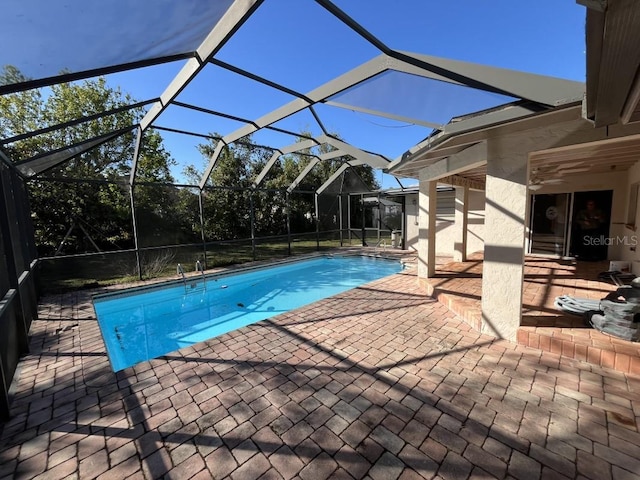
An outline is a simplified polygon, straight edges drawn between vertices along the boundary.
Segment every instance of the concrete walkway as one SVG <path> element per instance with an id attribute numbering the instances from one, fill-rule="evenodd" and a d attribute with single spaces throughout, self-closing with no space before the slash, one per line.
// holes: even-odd
<path id="1" fill-rule="evenodd" d="M 22 362 L 13 402 L 12 420 L 5 424 L 0 439 L 0 478 L 56 478 L 106 479 L 141 478 L 209 479 L 300 478 L 304 480 L 331 478 L 412 479 L 514 478 L 519 479 L 587 478 L 595 480 L 640 478 L 640 378 L 479 334 L 441 304 L 427 297 L 411 271 L 384 279 L 115 374 L 111 372 L 88 292 L 50 297 L 41 302 L 40 317 L 32 326 L 31 351 Z"/>

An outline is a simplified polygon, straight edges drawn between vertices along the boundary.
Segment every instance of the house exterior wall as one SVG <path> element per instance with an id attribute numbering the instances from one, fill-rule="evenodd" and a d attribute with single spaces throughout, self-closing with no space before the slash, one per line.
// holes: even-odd
<path id="1" fill-rule="evenodd" d="M 454 250 L 455 234 L 454 227 L 454 209 L 455 191 L 447 191 L 438 193 L 438 210 L 436 226 L 436 253 L 440 256 L 451 256 Z M 469 205 L 467 249 L 467 254 L 482 251 L 483 247 L 484 213 L 484 203 L 485 199 L 484 192 L 472 190 L 469 193 Z M 406 242 L 407 248 L 417 250 L 419 229 L 418 220 L 418 194 L 406 196 L 406 227 L 407 233 Z"/>
<path id="2" fill-rule="evenodd" d="M 418 195 L 417 193 L 415 194 L 407 195 L 405 203 L 405 223 L 406 235 L 405 239 L 406 243 L 406 248 L 417 250 L 418 248 L 419 222 Z"/>
<path id="3" fill-rule="evenodd" d="M 484 209 L 485 197 L 484 192 L 472 190 L 469 193 L 469 206 L 468 219 L 467 254 L 482 251 L 484 247 Z M 453 213 L 449 216 L 439 216 L 437 225 L 436 248 L 437 254 L 447 256 L 452 255 L 455 249 L 455 242 L 454 217 Z M 455 196 L 454 191 L 451 195 Z"/>
<path id="4" fill-rule="evenodd" d="M 566 183 L 555 185 L 546 185 L 535 192 L 537 195 L 546 194 L 575 193 L 588 191 L 613 190 L 612 208 L 610 220 L 610 236 L 613 242 L 608 249 L 608 258 L 612 260 L 621 260 L 635 262 L 636 274 L 640 275 L 640 249 L 632 250 L 634 238 L 640 243 L 640 204 L 638 208 L 637 222 L 639 225 L 636 231 L 625 227 L 628 209 L 630 186 L 634 183 L 640 183 L 640 163 L 629 171 L 595 175 L 591 174 L 575 175 L 568 177 Z M 451 256 L 454 250 L 454 221 L 453 200 L 456 192 L 438 192 L 438 204 L 436 250 L 438 256 Z M 482 251 L 484 246 L 484 217 L 485 195 L 483 191 L 470 190 L 469 195 L 469 209 L 467 254 Z M 418 194 L 410 194 L 406 200 L 406 244 L 408 249 L 417 249 L 419 228 L 418 221 Z"/>
<path id="5" fill-rule="evenodd" d="M 640 234 L 640 207 L 639 198 L 636 198 L 634 203 L 631 197 L 631 192 L 633 184 L 640 184 L 640 162 L 638 162 L 627 172 L 625 172 L 626 181 L 621 183 L 620 189 L 622 200 L 618 203 L 619 216 L 619 221 L 616 227 L 617 235 L 624 240 L 617 243 L 617 256 L 609 259 L 628 261 L 631 265 L 631 271 L 635 274 L 640 276 Z M 635 217 L 635 226 L 631 224 L 627 225 L 629 212 L 634 206 L 636 210 Z M 614 192 L 614 204 L 615 202 L 615 190 Z M 633 212 L 631 210 L 631 216 L 633 217 Z"/>
<path id="6" fill-rule="evenodd" d="M 515 340 L 522 313 L 523 266 L 531 191 L 527 188 L 529 176 L 528 164 L 532 154 L 554 150 L 559 153 L 566 147 L 603 141 L 610 141 L 639 133 L 640 125 L 594 128 L 592 124 L 582 118 L 580 108 L 571 108 L 533 117 L 520 122 L 502 125 L 482 133 L 487 143 L 487 167 L 484 229 L 484 256 L 482 290 L 482 318 L 481 331 L 501 338 Z M 630 172 L 586 175 L 582 178 L 571 176 L 570 188 L 576 191 L 613 190 L 611 229 L 612 236 L 624 231 L 625 209 L 631 182 L 637 178 L 640 188 L 640 168 L 636 167 Z M 427 166 L 420 171 L 420 183 L 436 181 L 451 173 Z M 637 252 L 615 246 L 608 252 L 610 257 L 623 254 L 636 258 Z M 455 141 L 471 143 L 482 138 L 477 132 L 460 135 Z M 560 185 L 556 192 L 567 191 L 567 185 Z M 452 164 L 449 157 L 446 162 L 438 164 L 445 167 Z M 424 252 L 419 249 L 419 261 L 424 261 Z M 554 190 L 549 186 L 542 193 L 550 193 Z"/>

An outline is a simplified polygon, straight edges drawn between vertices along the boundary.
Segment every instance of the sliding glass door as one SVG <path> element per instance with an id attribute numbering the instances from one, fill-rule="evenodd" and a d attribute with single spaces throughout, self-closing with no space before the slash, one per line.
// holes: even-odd
<path id="1" fill-rule="evenodd" d="M 560 194 L 544 194 L 532 196 L 531 206 L 529 248 L 529 253 L 557 255 L 562 256 L 567 255 L 567 237 L 569 230 L 567 222 L 570 217 L 569 207 L 570 207 L 570 194 L 566 193 Z"/>

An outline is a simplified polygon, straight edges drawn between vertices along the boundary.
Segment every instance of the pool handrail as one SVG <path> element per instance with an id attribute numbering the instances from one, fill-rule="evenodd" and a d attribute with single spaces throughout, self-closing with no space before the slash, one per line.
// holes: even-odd
<path id="1" fill-rule="evenodd" d="M 185 293 L 187 293 L 186 277 L 182 266 L 179 262 L 177 265 L 177 269 L 176 269 L 178 276 L 179 274 L 182 278 L 185 290 Z"/>
<path id="2" fill-rule="evenodd" d="M 202 276 L 203 286 L 203 287 L 206 292 L 206 279 L 204 271 L 204 267 L 201 261 L 199 260 L 197 260 L 195 265 L 196 271 L 196 272 L 200 271 Z"/>

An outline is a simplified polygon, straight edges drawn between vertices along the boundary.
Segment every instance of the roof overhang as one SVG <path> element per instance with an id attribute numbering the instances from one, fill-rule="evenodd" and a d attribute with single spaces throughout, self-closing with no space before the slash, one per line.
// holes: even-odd
<path id="1" fill-rule="evenodd" d="M 413 178 L 418 178 L 420 170 L 444 158 L 461 152 L 470 146 L 487 139 L 490 131 L 500 127 L 504 128 L 519 129 L 521 124 L 532 119 L 545 117 L 551 114 L 566 111 L 570 117 L 575 117 L 575 108 L 581 108 L 581 102 L 572 102 L 567 104 L 539 112 L 533 112 L 528 108 L 515 104 L 492 110 L 481 114 L 473 115 L 447 125 L 443 130 L 435 132 L 425 140 L 408 151 L 401 157 L 392 162 L 387 170 L 391 174 L 398 177 Z"/>
<path id="2" fill-rule="evenodd" d="M 605 126 L 621 123 L 625 124 L 640 121 L 640 43 L 637 38 L 640 27 L 640 10 L 637 0 L 576 0 L 587 8 L 586 23 L 587 79 L 587 90 L 585 110 L 585 117 L 593 121 L 596 127 Z"/>

